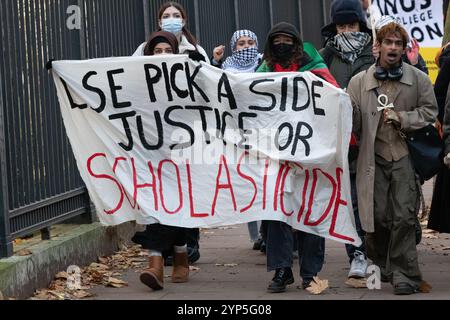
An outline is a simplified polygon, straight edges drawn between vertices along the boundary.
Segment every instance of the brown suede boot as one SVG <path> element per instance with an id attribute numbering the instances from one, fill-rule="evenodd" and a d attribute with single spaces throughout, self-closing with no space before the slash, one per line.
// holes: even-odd
<path id="1" fill-rule="evenodd" d="M 173 283 L 181 283 L 188 282 L 189 273 L 189 269 L 188 256 L 187 252 L 182 252 L 184 253 L 174 253 L 173 263 L 172 280 Z"/>
<path id="2" fill-rule="evenodd" d="M 159 290 L 163 289 L 164 275 L 163 276 L 164 270 L 164 261 L 163 257 L 159 256 L 150 256 L 149 259 L 149 268 L 143 271 L 140 276 L 140 281 L 149 287 L 154 290 Z"/>

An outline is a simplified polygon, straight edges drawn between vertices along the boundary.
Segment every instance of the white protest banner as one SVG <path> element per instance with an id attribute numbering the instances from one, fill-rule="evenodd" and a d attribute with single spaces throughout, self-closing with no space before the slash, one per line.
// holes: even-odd
<path id="1" fill-rule="evenodd" d="M 187 227 L 212 227 L 242 223 L 258 220 L 283 220 L 294 228 L 346 243 L 360 244 L 354 225 L 351 201 L 347 157 L 351 131 L 352 108 L 348 95 L 310 73 L 273 73 L 231 74 L 203 63 L 199 64 L 182 55 L 125 58 L 110 58 L 81 61 L 53 61 L 53 72 L 65 126 L 79 169 L 102 223 L 112 225 L 135 220 L 140 224 L 160 223 L 168 225 Z"/>
<path id="2" fill-rule="evenodd" d="M 401 24 L 406 28 L 410 36 L 418 40 L 421 48 L 420 52 L 427 64 L 431 80 L 434 82 L 438 73 L 438 68 L 435 62 L 435 57 L 441 45 L 444 32 L 443 17 L 443 5 L 442 0 L 374 0 L 372 2 L 375 6 L 375 10 L 379 10 L 381 15 L 390 15 L 396 17 Z"/>

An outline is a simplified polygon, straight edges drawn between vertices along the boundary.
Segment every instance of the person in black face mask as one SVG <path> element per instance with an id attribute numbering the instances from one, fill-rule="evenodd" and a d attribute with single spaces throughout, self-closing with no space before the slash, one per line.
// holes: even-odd
<path id="1" fill-rule="evenodd" d="M 262 64 L 256 72 L 302 72 L 309 71 L 337 87 L 339 87 L 334 77 L 332 76 L 322 58 L 312 44 L 302 41 L 298 30 L 292 25 L 285 22 L 281 22 L 273 27 L 269 33 L 264 52 L 264 60 Z"/>
<path id="2" fill-rule="evenodd" d="M 324 261 L 325 240 L 321 237 L 301 231 L 294 231 L 288 224 L 278 221 L 263 221 L 262 234 L 266 242 L 267 272 L 275 271 L 275 274 L 267 290 L 273 293 L 284 292 L 287 285 L 294 283 L 294 279 L 292 271 L 294 242 L 297 237 L 300 271 L 303 282 L 300 288 L 305 289 L 309 287 L 315 276 L 321 271 Z M 337 83 L 328 70 L 323 60 L 317 51 L 311 44 L 302 42 L 298 30 L 291 24 L 283 22 L 273 27 L 269 33 L 264 54 L 265 61 L 256 72 L 288 72 L 309 71 L 338 87 Z"/>

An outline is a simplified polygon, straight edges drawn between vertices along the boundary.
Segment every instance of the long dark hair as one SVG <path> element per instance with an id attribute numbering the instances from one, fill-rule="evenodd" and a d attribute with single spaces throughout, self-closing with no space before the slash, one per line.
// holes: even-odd
<path id="1" fill-rule="evenodd" d="M 187 18 L 187 14 L 183 6 L 180 3 L 170 1 L 165 3 L 160 7 L 158 15 L 158 19 L 161 20 L 164 13 L 167 8 L 172 7 L 176 8 L 181 14 L 185 22 L 185 25 L 182 30 L 183 34 L 191 44 L 195 47 L 196 47 L 198 43 L 196 39 L 190 32 L 186 27 L 188 19 Z M 158 23 L 158 31 L 162 30 Z"/>
<path id="2" fill-rule="evenodd" d="M 292 65 L 295 64 L 301 65 L 302 60 L 304 53 L 303 48 L 303 44 L 302 40 L 296 37 L 292 37 L 294 46 L 294 53 L 292 57 L 287 61 L 281 61 L 275 56 L 273 48 L 273 41 L 276 35 L 270 38 L 265 47 L 264 58 L 266 62 L 270 69 L 274 69 L 276 64 L 280 64 L 283 68 L 287 68 Z"/>

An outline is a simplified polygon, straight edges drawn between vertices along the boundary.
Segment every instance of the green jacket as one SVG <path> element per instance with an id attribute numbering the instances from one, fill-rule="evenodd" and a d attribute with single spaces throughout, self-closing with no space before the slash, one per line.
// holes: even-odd
<path id="1" fill-rule="evenodd" d="M 302 62 L 298 71 L 303 72 L 309 71 L 321 78 L 337 87 L 336 81 L 329 71 L 324 61 L 318 52 L 313 45 L 307 42 L 304 42 L 303 45 L 305 55 L 304 56 Z M 274 70 L 269 67 L 265 60 L 263 62 L 256 72 L 273 72 Z"/>

